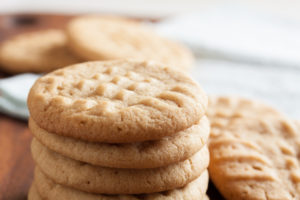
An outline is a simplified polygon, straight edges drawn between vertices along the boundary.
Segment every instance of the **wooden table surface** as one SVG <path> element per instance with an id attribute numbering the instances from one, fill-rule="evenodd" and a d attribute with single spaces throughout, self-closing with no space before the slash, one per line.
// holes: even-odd
<path id="1" fill-rule="evenodd" d="M 33 161 L 30 154 L 30 142 L 32 138 L 31 133 L 30 133 L 26 122 L 17 120 L 0 114 L 0 200 L 26 200 L 27 192 L 33 177 Z"/>
<path id="2" fill-rule="evenodd" d="M 27 199 L 27 193 L 33 178 L 33 174 L 34 164 L 30 152 L 30 144 L 32 136 L 27 126 L 27 121 L 18 120 L 0 113 L 0 200 L 23 200 Z M 19 14 L 15 15 L 0 15 L 0 42 L 19 33 L 31 31 L 48 28 L 63 28 L 65 24 L 69 21 L 72 16 L 55 15 L 23 14 Z M 211 183 L 208 192 L 211 199 L 222 199 L 222 198 Z M 10 75 L 0 71 L 0 78 L 9 77 Z"/>

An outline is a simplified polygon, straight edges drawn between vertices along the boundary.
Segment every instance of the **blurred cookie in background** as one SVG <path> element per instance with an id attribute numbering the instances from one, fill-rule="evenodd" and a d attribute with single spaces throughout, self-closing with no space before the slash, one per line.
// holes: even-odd
<path id="1" fill-rule="evenodd" d="M 66 31 L 69 42 L 68 44 L 71 50 L 77 55 L 86 60 L 106 60 L 132 58 L 146 60 L 152 60 L 181 69 L 186 70 L 193 66 L 194 58 L 190 50 L 183 46 L 167 39 L 165 39 L 155 34 L 150 27 L 136 21 L 120 17 L 106 16 L 83 16 L 73 19 L 68 25 Z"/>
<path id="2" fill-rule="evenodd" d="M 65 34 L 62 30 L 56 29 L 46 29 L 48 30 L 35 31 L 37 32 L 24 33 L 16 36 L 3 42 L 0 48 L 0 61 L 2 70 L 12 74 L 30 72 L 40 73 L 49 72 L 56 69 L 75 63 L 80 62 L 80 59 L 69 51 L 66 45 L 66 38 Z"/>

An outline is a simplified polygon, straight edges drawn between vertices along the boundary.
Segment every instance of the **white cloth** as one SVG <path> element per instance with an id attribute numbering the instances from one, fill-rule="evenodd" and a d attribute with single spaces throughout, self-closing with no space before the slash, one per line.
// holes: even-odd
<path id="1" fill-rule="evenodd" d="M 0 112 L 6 113 L 13 116 L 24 119 L 27 119 L 29 115 L 26 102 L 28 93 L 35 80 L 39 77 L 39 75 L 31 74 L 21 74 L 23 75 L 19 75 L 8 78 L 2 79 L 0 79 Z"/>

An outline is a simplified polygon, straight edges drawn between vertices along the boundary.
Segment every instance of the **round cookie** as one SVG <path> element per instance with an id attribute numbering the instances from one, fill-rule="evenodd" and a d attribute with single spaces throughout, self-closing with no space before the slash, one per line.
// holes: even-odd
<path id="1" fill-rule="evenodd" d="M 38 73 L 47 72 L 72 64 L 80 62 L 80 59 L 69 51 L 66 45 L 66 37 L 64 32 L 60 30 L 56 29 L 50 29 L 34 32 L 21 34 L 13 38 L 9 39 L 2 44 L 0 48 L 0 57 L 1 69 L 2 69 L 10 73 L 15 73 L 34 72 Z"/>
<path id="2" fill-rule="evenodd" d="M 48 149 L 34 139 L 31 146 L 33 158 L 36 163 L 45 174 L 56 182 L 79 190 L 95 193 L 114 194 L 135 194 L 159 192 L 182 187 L 195 179 L 208 167 L 209 161 L 209 155 L 207 147 L 204 147 L 192 157 L 185 161 L 164 167 L 152 169 L 125 169 L 109 168 L 90 165 L 85 163 L 73 160 L 56 153 Z"/>
<path id="3" fill-rule="evenodd" d="M 125 59 L 129 58 L 147 60 L 154 60 L 173 67 L 186 70 L 190 68 L 194 62 L 193 54 L 185 47 L 172 41 L 162 38 L 156 34 L 147 26 L 129 19 L 114 17 L 86 16 L 73 19 L 67 27 L 67 37 L 68 35 L 70 49 L 77 55 L 87 60 L 102 60 Z"/>
<path id="4" fill-rule="evenodd" d="M 300 163 L 299 159 L 300 151 L 300 132 L 294 122 L 287 119 L 281 114 L 270 107 L 248 100 L 248 104 L 244 104 L 245 99 L 235 100 L 240 107 L 236 110 L 231 110 L 227 107 L 228 112 L 222 110 L 220 99 L 226 99 L 226 97 L 220 97 L 216 102 L 220 103 L 209 107 L 208 116 L 211 122 L 212 126 L 211 136 L 209 142 L 210 157 L 211 157 L 209 168 L 210 177 L 218 189 L 226 199 L 294 199 L 300 199 L 299 191 L 300 177 Z"/>
<path id="5" fill-rule="evenodd" d="M 187 75 L 183 73 L 150 61 L 118 60 L 117 61 L 97 62 L 90 62 L 78 64 L 57 70 L 42 77 L 36 81 L 30 91 L 28 99 L 28 105 L 31 116 L 40 127 L 50 132 L 66 136 L 94 142 L 120 143 L 127 142 L 135 142 L 159 139 L 163 137 L 172 135 L 177 132 L 184 130 L 197 123 L 205 113 L 207 105 L 207 97 L 198 84 Z"/>
<path id="6" fill-rule="evenodd" d="M 208 183 L 208 172 L 206 171 L 203 172 L 200 177 L 195 180 L 182 188 L 159 193 L 148 194 L 138 195 L 108 195 L 94 194 L 88 193 L 73 189 L 72 188 L 57 184 L 43 174 L 39 168 L 36 168 L 35 173 L 35 179 L 37 190 L 40 192 L 41 196 L 48 200 L 72 199 L 73 200 L 135 200 L 201 200 L 205 194 L 207 189 Z"/>
<path id="7" fill-rule="evenodd" d="M 186 160 L 200 150 L 207 142 L 210 128 L 208 119 L 204 116 L 199 122 L 199 123 L 185 130 L 179 132 L 171 136 L 163 138 L 159 140 L 137 143 L 115 144 L 86 142 L 81 140 L 74 139 L 50 133 L 43 129 L 37 126 L 33 119 L 29 118 L 29 127 L 35 138 L 50 149 L 67 157 L 80 161 L 95 165 L 116 168 L 133 168 L 137 169 L 142 168 L 154 168 L 168 165 Z"/>

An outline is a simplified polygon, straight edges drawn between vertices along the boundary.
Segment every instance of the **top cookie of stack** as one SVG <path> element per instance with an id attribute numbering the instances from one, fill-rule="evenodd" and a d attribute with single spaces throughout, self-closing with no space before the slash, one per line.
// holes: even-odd
<path id="1" fill-rule="evenodd" d="M 124 61 L 113 61 L 109 62 L 94 62 L 79 64 L 53 72 L 39 79 L 34 85 L 29 93 L 28 104 L 31 116 L 37 123 L 41 127 L 47 130 L 64 136 L 68 136 L 89 141 L 115 143 L 134 142 L 159 139 L 165 136 L 168 136 L 188 128 L 197 123 L 204 114 L 207 106 L 207 97 L 198 85 L 198 84 L 182 73 L 150 62 Z"/>

